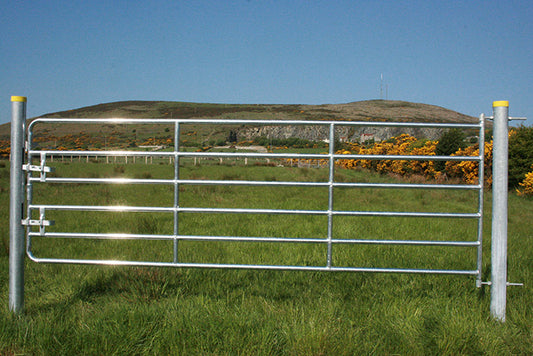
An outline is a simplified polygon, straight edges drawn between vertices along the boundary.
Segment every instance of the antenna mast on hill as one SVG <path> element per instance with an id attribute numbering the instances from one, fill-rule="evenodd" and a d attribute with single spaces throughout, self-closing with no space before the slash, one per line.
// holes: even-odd
<path id="1" fill-rule="evenodd" d="M 384 99 L 383 94 L 383 73 L 381 73 L 380 78 L 380 99 L 382 100 Z M 385 84 L 385 100 L 388 100 L 388 84 Z"/>
<path id="2" fill-rule="evenodd" d="M 381 72 L 380 88 L 380 99 L 383 100 L 383 75 Z"/>

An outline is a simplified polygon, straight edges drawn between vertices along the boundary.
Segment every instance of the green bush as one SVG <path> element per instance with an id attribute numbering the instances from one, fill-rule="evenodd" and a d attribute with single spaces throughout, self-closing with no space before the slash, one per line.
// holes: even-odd
<path id="1" fill-rule="evenodd" d="M 436 155 L 450 155 L 454 153 L 461 148 L 466 147 L 464 134 L 461 130 L 457 129 L 451 129 L 442 135 L 438 142 L 436 149 Z"/>
<path id="2" fill-rule="evenodd" d="M 509 139 L 509 163 L 508 170 L 509 168 L 508 182 L 510 187 L 517 187 L 519 183 L 525 178 L 525 174 L 531 171 L 531 167 L 533 163 L 533 127 L 520 126 L 520 127 L 512 129 Z"/>
<path id="3" fill-rule="evenodd" d="M 456 152 L 460 149 L 466 147 L 465 141 L 465 136 L 462 130 L 456 129 L 451 129 L 443 134 L 438 141 L 438 143 L 435 150 L 435 154 L 439 156 L 447 156 L 452 154 Z M 442 171 L 445 166 L 445 161 L 437 161 L 436 164 L 436 169 Z"/>

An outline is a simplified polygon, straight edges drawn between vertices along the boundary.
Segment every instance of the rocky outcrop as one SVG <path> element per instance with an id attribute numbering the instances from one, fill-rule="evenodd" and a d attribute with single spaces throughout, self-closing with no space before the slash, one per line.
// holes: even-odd
<path id="1" fill-rule="evenodd" d="M 336 127 L 335 138 L 338 140 L 348 142 L 360 142 L 363 137 L 374 139 L 376 141 L 382 141 L 405 133 L 421 139 L 421 138 L 435 140 L 439 138 L 443 133 L 443 129 L 437 128 L 416 128 L 394 127 L 356 126 L 341 126 Z M 285 139 L 294 137 L 311 141 L 322 141 L 329 140 L 329 126 L 291 125 L 285 126 L 266 126 L 243 128 L 237 133 L 240 139 L 252 140 L 256 137 L 265 137 L 277 139 Z"/>

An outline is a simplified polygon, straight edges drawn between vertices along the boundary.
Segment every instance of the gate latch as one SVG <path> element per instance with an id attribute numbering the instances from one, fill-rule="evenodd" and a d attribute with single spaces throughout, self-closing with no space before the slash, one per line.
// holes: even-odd
<path id="1" fill-rule="evenodd" d="M 38 220 L 36 219 L 32 219 L 28 218 L 21 220 L 21 224 L 25 226 L 39 226 L 39 231 L 40 235 L 44 236 L 45 232 L 45 227 L 54 225 L 56 221 L 50 220 L 46 220 L 45 217 L 45 213 L 43 208 L 41 208 L 40 211 L 40 215 Z"/>
<path id="2" fill-rule="evenodd" d="M 23 170 L 33 172 L 40 172 L 40 181 L 45 183 L 46 179 L 46 173 L 50 173 L 55 171 L 53 167 L 46 166 L 46 155 L 45 153 L 41 153 L 41 160 L 40 165 L 24 164 L 22 167 Z"/>

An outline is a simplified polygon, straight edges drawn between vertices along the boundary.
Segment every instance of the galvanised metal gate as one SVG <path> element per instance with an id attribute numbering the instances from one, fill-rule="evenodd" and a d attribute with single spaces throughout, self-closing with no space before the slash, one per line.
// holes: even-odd
<path id="1" fill-rule="evenodd" d="M 13 276 L 10 283 L 10 306 L 15 310 L 21 310 L 23 298 L 23 277 L 16 277 L 23 272 L 16 270 L 24 240 L 12 238 L 25 232 L 26 237 L 25 252 L 34 262 L 141 266 L 289 270 L 446 274 L 467 275 L 476 276 L 476 286 L 481 286 L 482 267 L 484 151 L 482 146 L 477 156 L 375 155 L 341 154 L 335 152 L 336 129 L 340 127 L 374 127 L 431 128 L 446 129 L 455 128 L 477 130 L 481 147 L 484 142 L 484 117 L 482 114 L 477 124 L 325 121 L 225 120 L 164 119 L 66 119 L 40 118 L 32 121 L 25 131 L 23 119 L 19 127 L 13 127 L 12 141 L 13 147 L 25 148 L 25 159 L 13 151 L 12 166 L 20 168 L 12 171 L 11 206 L 25 206 L 24 210 L 11 208 L 11 249 L 10 264 Z M 180 148 L 180 130 L 183 125 L 208 125 L 294 126 L 301 125 L 326 127 L 328 132 L 328 153 L 220 152 L 189 152 Z M 94 125 L 117 124 L 174 125 L 173 151 L 106 150 L 75 150 L 40 149 L 34 146 L 33 138 L 35 127 L 41 124 L 75 124 Z M 479 174 L 478 184 L 432 184 L 339 182 L 335 180 L 336 161 L 347 159 L 437 161 L 477 161 Z M 187 185 L 211 186 L 294 187 L 321 187 L 327 190 L 327 208 L 313 210 L 284 209 L 217 208 L 182 206 L 180 200 L 180 188 Z M 315 244 L 328 246 L 323 264 L 314 265 L 244 264 L 179 261 L 178 254 L 180 241 L 206 241 Z M 433 190 L 467 190 L 477 192 L 477 210 L 469 212 L 362 211 L 355 209 L 336 209 L 333 192 L 345 188 L 375 188 Z M 476 249 L 476 263 L 471 269 L 442 269 L 344 266 L 333 264 L 333 245 L 386 245 L 459 247 Z M 226 159 L 278 159 L 321 160 L 327 168 L 327 181 L 319 182 L 297 181 L 208 179 L 184 179 L 180 177 L 180 162 L 191 157 Z M 191 234 L 179 233 L 180 215 L 185 214 L 242 214 L 296 216 L 322 216 L 327 226 L 323 237 L 288 237 L 238 236 Z M 477 233 L 468 240 L 431 240 L 342 238 L 335 236 L 333 228 L 335 217 L 360 217 L 454 219 L 471 219 L 477 222 Z M 173 204 L 164 206 L 93 205 L 34 203 L 33 189 L 36 184 L 65 185 L 164 185 L 173 187 Z M 172 259 L 165 261 L 135 260 L 57 257 L 40 256 L 33 250 L 33 241 L 38 238 L 44 241 L 57 238 L 73 240 L 79 239 L 100 240 L 160 240 L 173 242 Z M 92 212 L 156 213 L 172 215 L 173 232 L 169 234 L 95 233 L 49 231 L 53 222 L 46 218 L 53 211 Z M 164 158 L 174 165 L 174 176 L 170 179 L 156 179 L 149 177 L 129 178 L 53 177 L 48 162 L 59 157 L 107 158 L 116 156 L 135 158 L 141 157 Z M 25 106 L 22 112 L 13 116 L 25 116 Z"/>

